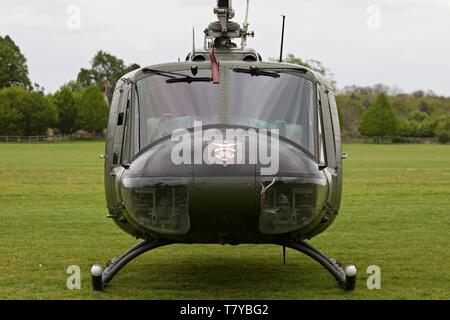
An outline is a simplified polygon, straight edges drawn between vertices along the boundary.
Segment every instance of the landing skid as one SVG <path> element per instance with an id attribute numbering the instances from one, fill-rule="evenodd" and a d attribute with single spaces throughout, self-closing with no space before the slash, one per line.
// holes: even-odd
<path id="1" fill-rule="evenodd" d="M 338 261 L 329 258 L 324 254 L 317 249 L 310 245 L 304 241 L 297 241 L 282 245 L 289 248 L 300 252 L 310 257 L 321 264 L 337 281 L 339 286 L 343 289 L 349 291 L 353 291 L 355 288 L 357 271 L 355 265 L 348 265 L 343 268 Z"/>
<path id="2" fill-rule="evenodd" d="M 119 271 L 134 259 L 149 251 L 165 246 L 173 244 L 172 242 L 156 240 L 147 240 L 131 248 L 121 256 L 112 260 L 107 264 L 107 268 L 103 270 L 102 266 L 98 265 L 94 265 L 91 269 L 93 289 L 96 291 L 102 291 L 110 282 Z M 341 288 L 350 291 L 355 289 L 356 279 L 356 269 L 352 264 L 343 268 L 338 262 L 329 258 L 315 248 L 303 241 L 297 241 L 285 244 L 276 244 L 283 246 L 284 250 L 287 247 L 305 254 L 318 262 L 334 276 Z"/>
<path id="3" fill-rule="evenodd" d="M 103 291 L 103 290 L 120 270 L 133 260 L 145 253 L 158 248 L 172 244 L 172 242 L 153 240 L 148 240 L 143 242 L 142 242 L 126 251 L 122 256 L 113 259 L 107 263 L 107 268 L 103 270 L 102 266 L 98 265 L 94 265 L 91 270 L 93 289 L 96 291 Z"/>

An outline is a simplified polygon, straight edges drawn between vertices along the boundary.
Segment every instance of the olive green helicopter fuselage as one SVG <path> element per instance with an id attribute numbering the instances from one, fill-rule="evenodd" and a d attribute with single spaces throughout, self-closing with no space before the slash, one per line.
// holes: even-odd
<path id="1" fill-rule="evenodd" d="M 158 238 L 183 243 L 219 243 L 226 244 L 263 243 L 294 239 L 309 239 L 327 229 L 333 222 L 340 209 L 343 173 L 340 128 L 336 103 L 331 83 L 322 76 L 302 66 L 276 62 L 263 62 L 260 55 L 254 50 L 246 48 L 247 37 L 255 34 L 248 32 L 248 21 L 242 26 L 229 20 L 235 15 L 229 1 L 219 1 L 215 11 L 219 21 L 211 23 L 205 31 L 205 47 L 200 50 L 193 49 L 184 62 L 154 65 L 136 70 L 124 76 L 116 85 L 110 111 L 106 148 L 105 183 L 107 203 L 111 218 L 127 233 L 141 239 Z M 208 152 L 219 161 L 205 161 L 204 152 Z M 241 38 L 241 46 L 232 43 L 234 38 Z M 174 151 L 184 161 L 174 160 Z"/>

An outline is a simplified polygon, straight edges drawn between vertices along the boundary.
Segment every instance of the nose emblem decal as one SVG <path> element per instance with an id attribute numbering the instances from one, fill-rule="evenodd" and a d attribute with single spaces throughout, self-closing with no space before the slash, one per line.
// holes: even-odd
<path id="1" fill-rule="evenodd" d="M 240 163 L 239 160 L 242 157 L 239 155 L 240 149 L 238 143 L 230 143 L 226 142 L 222 143 L 216 142 L 211 142 L 207 147 L 207 164 L 211 165 L 213 164 L 218 165 L 222 165 L 225 167 L 236 164 Z"/>
<path id="2" fill-rule="evenodd" d="M 214 143 L 213 146 L 214 147 L 213 152 L 214 156 L 217 160 L 221 162 L 224 167 L 228 166 L 230 164 L 234 164 L 237 150 L 236 149 L 237 145 L 235 144 L 223 143 L 225 144 Z"/>

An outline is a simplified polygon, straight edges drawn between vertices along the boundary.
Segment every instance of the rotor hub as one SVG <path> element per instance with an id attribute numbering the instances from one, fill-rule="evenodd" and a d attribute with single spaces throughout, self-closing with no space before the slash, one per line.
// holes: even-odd
<path id="1" fill-rule="evenodd" d="M 213 47 L 220 49 L 221 48 L 237 48 L 236 44 L 232 42 L 232 39 L 241 38 L 241 48 L 244 49 L 246 45 L 246 40 L 248 36 L 253 37 L 255 32 L 248 32 L 248 21 L 246 20 L 242 26 L 238 23 L 229 20 L 234 19 L 235 12 L 232 6 L 232 0 L 218 0 L 217 5 L 214 9 L 214 14 L 217 14 L 218 21 L 210 23 L 207 29 L 205 29 L 205 50 L 209 50 Z"/>

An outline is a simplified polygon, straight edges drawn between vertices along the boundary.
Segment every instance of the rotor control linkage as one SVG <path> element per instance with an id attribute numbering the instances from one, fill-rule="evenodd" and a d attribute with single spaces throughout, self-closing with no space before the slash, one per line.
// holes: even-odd
<path id="1" fill-rule="evenodd" d="M 130 249 L 118 258 L 112 259 L 107 265 L 106 269 L 103 270 L 102 266 L 97 264 L 93 266 L 91 270 L 93 290 L 97 291 L 102 291 L 109 283 L 120 270 L 133 260 L 138 257 L 145 253 L 158 248 L 172 244 L 173 243 L 166 241 L 152 240 L 148 240 L 138 244 Z"/>
<path id="2" fill-rule="evenodd" d="M 222 32 L 227 32 L 227 27 L 228 21 L 234 17 L 235 13 L 233 9 L 232 8 L 231 0 L 218 0 L 217 2 L 217 6 L 218 7 L 214 8 L 214 13 L 217 14 L 220 24 L 222 28 Z"/>
<path id="3" fill-rule="evenodd" d="M 357 271 L 355 265 L 348 265 L 343 267 L 335 260 L 329 258 L 321 252 L 312 246 L 307 243 L 303 241 L 297 241 L 285 244 L 280 244 L 292 249 L 300 252 L 310 257 L 321 264 L 322 266 L 330 272 L 337 281 L 339 286 L 344 289 L 348 291 L 354 291 L 356 284 L 356 279 Z"/>

